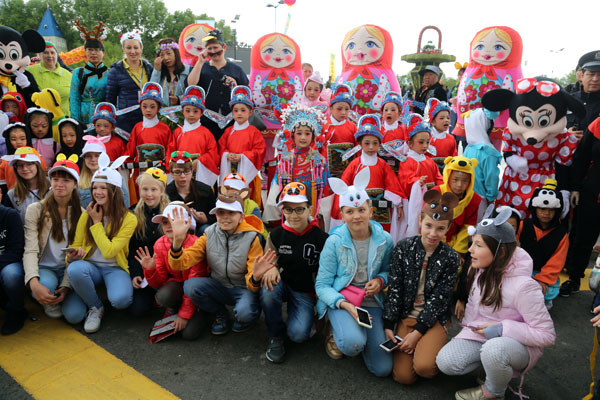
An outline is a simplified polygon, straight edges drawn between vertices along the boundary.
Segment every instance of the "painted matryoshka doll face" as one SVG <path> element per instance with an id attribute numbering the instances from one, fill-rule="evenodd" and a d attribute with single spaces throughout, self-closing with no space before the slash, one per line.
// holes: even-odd
<path id="1" fill-rule="evenodd" d="M 293 47 L 285 43 L 279 35 L 278 35 L 272 42 L 262 48 L 260 55 L 262 59 L 266 64 L 275 68 L 283 68 L 292 64 L 296 56 L 296 52 Z"/>
<path id="2" fill-rule="evenodd" d="M 372 34 L 363 26 L 354 33 L 343 45 L 343 52 L 345 59 L 349 64 L 356 65 L 364 65 L 372 63 L 378 60 L 382 55 L 384 51 L 384 46 L 382 42 Z"/>
<path id="3" fill-rule="evenodd" d="M 472 59 L 476 62 L 483 65 L 492 65 L 497 64 L 507 59 L 510 54 L 512 49 L 510 45 L 498 37 L 495 30 L 491 30 L 486 36 L 473 44 L 471 51 Z"/>
<path id="4" fill-rule="evenodd" d="M 198 56 L 206 49 L 205 44 L 206 43 L 201 40 L 208 35 L 207 34 L 202 27 L 198 27 L 194 32 L 186 36 L 184 40 L 184 44 L 186 51 L 195 56 Z"/>

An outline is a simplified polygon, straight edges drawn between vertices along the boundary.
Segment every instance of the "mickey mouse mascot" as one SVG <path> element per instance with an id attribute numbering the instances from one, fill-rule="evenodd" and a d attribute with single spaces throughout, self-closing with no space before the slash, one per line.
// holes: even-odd
<path id="1" fill-rule="evenodd" d="M 498 112 L 509 109 L 509 118 L 504 135 L 504 156 L 507 164 L 500 186 L 496 206 L 505 205 L 513 207 L 519 211 L 523 217 L 527 217 L 529 200 L 535 189 L 542 186 L 546 179 L 555 179 L 555 162 L 565 165 L 571 165 L 572 157 L 578 143 L 577 138 L 566 130 L 568 110 L 579 116 L 585 116 L 585 107 L 581 102 L 570 95 L 555 82 L 548 80 L 538 80 L 534 78 L 525 78 L 517 81 L 515 88 L 517 93 L 504 89 L 493 90 L 483 95 L 482 102 L 485 109 Z"/>
<path id="2" fill-rule="evenodd" d="M 35 105 L 30 98 L 32 94 L 39 91 L 38 86 L 32 74 L 24 69 L 30 64 L 29 52 L 39 53 L 44 51 L 45 47 L 45 42 L 43 38 L 37 31 L 31 30 L 27 30 L 21 34 L 12 28 L 5 26 L 0 26 L 0 83 L 1 95 L 7 92 L 17 92 L 22 94 L 28 107 L 34 107 Z"/>

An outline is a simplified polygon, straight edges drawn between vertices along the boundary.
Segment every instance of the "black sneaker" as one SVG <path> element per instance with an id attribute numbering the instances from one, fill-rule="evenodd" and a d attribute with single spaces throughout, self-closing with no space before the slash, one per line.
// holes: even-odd
<path id="1" fill-rule="evenodd" d="M 266 358 L 270 361 L 274 363 L 282 363 L 284 360 L 285 354 L 284 339 L 280 337 L 270 338 L 266 353 Z"/>
<path id="2" fill-rule="evenodd" d="M 8 313 L 6 320 L 2 326 L 1 331 L 1 335 L 9 335 L 13 334 L 17 332 L 23 328 L 25 319 L 28 313 L 24 310 L 21 311 L 17 311 L 9 312 Z"/>
<path id="3" fill-rule="evenodd" d="M 580 290 L 580 285 L 579 280 L 575 281 L 576 280 L 567 280 L 567 281 L 563 283 L 560 287 L 560 291 L 559 292 L 560 296 L 564 297 L 568 297 L 572 294 L 578 293 Z"/>

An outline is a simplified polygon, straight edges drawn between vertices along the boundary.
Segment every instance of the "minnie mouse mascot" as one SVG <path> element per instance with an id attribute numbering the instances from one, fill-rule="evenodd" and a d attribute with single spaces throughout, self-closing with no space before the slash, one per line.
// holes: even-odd
<path id="1" fill-rule="evenodd" d="M 581 102 L 569 94 L 556 83 L 544 78 L 525 78 L 517 81 L 515 88 L 517 93 L 504 89 L 493 90 L 483 95 L 482 102 L 485 109 L 497 112 L 509 109 L 509 118 L 504 135 L 504 155 L 507 166 L 504 172 L 495 206 L 505 205 L 513 207 L 519 211 L 524 218 L 528 215 L 527 207 L 535 189 L 542 186 L 546 179 L 555 179 L 555 162 L 565 165 L 571 165 L 572 157 L 578 143 L 577 138 L 566 129 L 568 110 L 578 116 L 585 116 L 585 107 Z"/>

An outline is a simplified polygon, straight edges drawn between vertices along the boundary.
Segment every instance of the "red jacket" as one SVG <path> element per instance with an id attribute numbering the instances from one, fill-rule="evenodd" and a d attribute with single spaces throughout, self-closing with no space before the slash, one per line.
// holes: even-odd
<path id="1" fill-rule="evenodd" d="M 233 129 L 233 126 L 227 128 L 219 140 L 218 144 L 219 148 L 219 155 L 222 159 L 223 153 L 243 154 L 252 162 L 257 170 L 261 169 L 263 165 L 266 151 L 266 147 L 264 139 L 260 131 L 255 127 L 251 125 L 246 128 L 232 133 Z"/>
<path id="2" fill-rule="evenodd" d="M 334 144 L 335 143 L 350 143 L 354 145 L 357 145 L 354 135 L 357 131 L 357 127 L 352 121 L 346 120 L 343 124 L 339 125 L 333 125 L 329 122 L 324 126 L 323 131 L 325 137 L 324 141 Z"/>
<path id="3" fill-rule="evenodd" d="M 180 150 L 189 152 L 191 154 L 199 154 L 199 160 L 204 166 L 217 175 L 219 174 L 219 170 L 220 160 L 216 142 L 211 132 L 205 126 L 201 126 L 193 130 L 183 133 L 180 127 L 176 128 L 172 136 L 172 140 L 168 152 L 167 159 L 170 160 L 170 154 L 175 151 Z"/>
<path id="4" fill-rule="evenodd" d="M 164 146 L 165 155 L 168 156 L 167 152 L 170 146 L 172 133 L 168 125 L 159 120 L 158 124 L 151 128 L 143 128 L 143 122 L 140 122 L 135 125 L 131 133 L 127 147 L 127 151 L 132 161 L 139 161 L 138 159 L 137 146 L 144 144 L 158 144 Z"/>
<path id="5" fill-rule="evenodd" d="M 382 129 L 383 139 L 382 143 L 386 143 L 395 140 L 401 140 L 405 142 L 409 140 L 405 125 L 399 123 L 397 128 L 393 130 L 387 130 L 387 131 Z"/>
<path id="6" fill-rule="evenodd" d="M 168 262 L 168 256 L 172 243 L 164 234 L 154 245 L 154 255 L 156 266 L 154 269 L 144 269 L 144 274 L 146 279 L 151 287 L 158 289 L 169 281 L 184 282 L 189 279 L 195 277 L 205 277 L 209 276 L 209 269 L 205 261 L 193 266 L 192 268 L 181 271 L 172 270 Z M 194 315 L 196 308 L 191 299 L 184 294 L 182 302 L 178 312 L 179 317 L 189 320 Z M 192 246 L 197 239 L 197 236 L 188 233 L 182 247 L 185 248 Z"/>
<path id="7" fill-rule="evenodd" d="M 112 133 L 109 141 L 105 143 L 106 152 L 109 157 L 111 161 L 115 161 L 119 157 L 128 154 L 126 145 L 124 141 L 119 137 Z"/>

